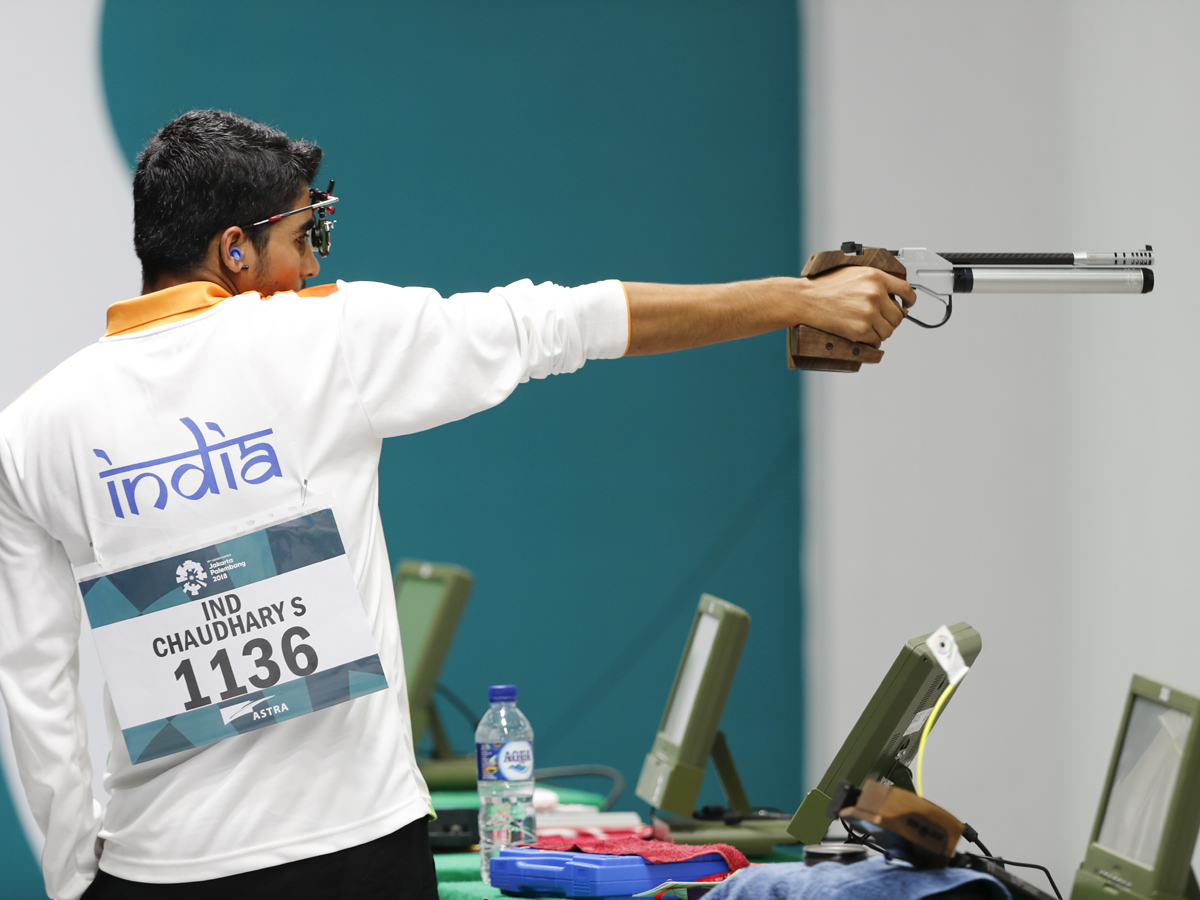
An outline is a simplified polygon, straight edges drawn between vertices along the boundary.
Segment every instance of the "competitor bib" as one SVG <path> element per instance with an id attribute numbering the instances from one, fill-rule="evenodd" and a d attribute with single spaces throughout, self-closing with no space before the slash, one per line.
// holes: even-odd
<path id="1" fill-rule="evenodd" d="M 332 706 L 388 687 L 331 507 L 321 507 L 179 553 L 101 573 L 92 565 L 76 572 L 113 703 L 132 762 L 138 763 L 208 744 Z"/>

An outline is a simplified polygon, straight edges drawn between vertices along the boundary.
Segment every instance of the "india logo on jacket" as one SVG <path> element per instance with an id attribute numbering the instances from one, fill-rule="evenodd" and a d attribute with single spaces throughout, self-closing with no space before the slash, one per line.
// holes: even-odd
<path id="1" fill-rule="evenodd" d="M 282 474 L 276 451 L 264 438 L 274 433 L 269 428 L 228 439 L 218 424 L 205 421 L 204 428 L 221 438 L 213 444 L 193 419 L 185 417 L 179 420 L 190 434 L 195 447 L 154 459 L 116 466 L 106 451 L 96 448 L 92 452 L 111 467 L 99 472 L 99 477 L 105 484 L 116 517 L 140 516 L 148 500 L 154 509 L 163 510 L 173 494 L 191 502 L 211 494 L 220 494 L 222 488 L 236 491 L 247 485 L 257 485 Z"/>

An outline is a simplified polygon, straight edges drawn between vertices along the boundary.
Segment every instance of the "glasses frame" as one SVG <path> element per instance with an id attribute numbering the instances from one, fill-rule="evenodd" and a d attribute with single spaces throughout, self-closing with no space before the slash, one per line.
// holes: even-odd
<path id="1" fill-rule="evenodd" d="M 322 191 L 310 187 L 309 191 L 311 203 L 306 206 L 271 216 L 243 227 L 255 227 L 277 222 L 289 216 L 310 210 L 315 211 L 312 225 L 310 229 L 310 241 L 316 253 L 323 258 L 328 257 L 331 247 L 331 232 L 336 223 L 335 219 L 327 218 L 327 214 L 335 213 L 334 203 L 339 202 L 339 198 L 333 195 L 335 181 L 331 180 L 326 191 Z"/>

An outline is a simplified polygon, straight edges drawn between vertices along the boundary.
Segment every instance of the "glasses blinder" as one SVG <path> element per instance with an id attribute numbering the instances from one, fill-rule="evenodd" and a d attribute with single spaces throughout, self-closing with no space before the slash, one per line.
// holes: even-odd
<path id="1" fill-rule="evenodd" d="M 336 220 L 326 217 L 336 211 L 333 205 L 319 205 L 336 202 L 338 198 L 333 195 L 334 181 L 330 180 L 327 192 L 310 187 L 309 192 L 310 205 L 273 216 L 244 227 L 255 227 L 268 224 L 313 208 L 313 220 L 309 232 L 309 241 L 317 253 L 322 257 L 327 257 L 331 248 L 331 232 Z"/>

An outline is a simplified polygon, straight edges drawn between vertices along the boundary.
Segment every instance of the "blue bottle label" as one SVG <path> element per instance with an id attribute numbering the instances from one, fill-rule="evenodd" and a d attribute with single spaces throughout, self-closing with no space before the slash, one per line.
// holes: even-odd
<path id="1" fill-rule="evenodd" d="M 507 742 L 485 742 L 477 743 L 477 776 L 479 781 L 525 781 L 533 778 L 534 766 L 533 745 L 532 741 L 511 741 Z"/>

